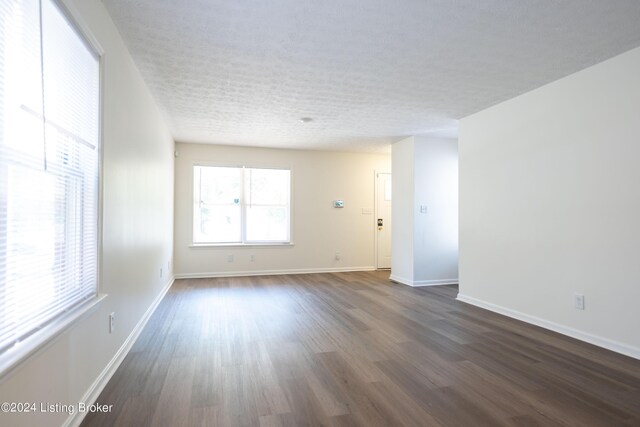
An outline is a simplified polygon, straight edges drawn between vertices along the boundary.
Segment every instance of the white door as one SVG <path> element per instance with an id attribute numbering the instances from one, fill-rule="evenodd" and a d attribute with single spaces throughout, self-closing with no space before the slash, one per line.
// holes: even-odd
<path id="1" fill-rule="evenodd" d="M 389 173 L 376 173 L 376 216 L 377 262 L 377 269 L 387 269 L 391 268 L 391 174 Z"/>

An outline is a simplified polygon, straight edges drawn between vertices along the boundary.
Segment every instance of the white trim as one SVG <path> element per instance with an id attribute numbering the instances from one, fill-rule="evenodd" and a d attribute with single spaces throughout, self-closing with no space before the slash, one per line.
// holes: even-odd
<path id="1" fill-rule="evenodd" d="M 459 282 L 458 278 L 451 278 L 449 279 L 426 280 L 424 280 L 414 281 L 412 285 L 411 286 L 415 287 L 428 286 L 451 285 L 457 285 Z"/>
<path id="2" fill-rule="evenodd" d="M 640 359 L 640 348 L 636 347 L 603 337 L 595 335 L 527 314 L 485 301 L 458 293 L 456 300 L 472 305 L 512 318 L 537 326 L 601 347 L 636 359 Z"/>
<path id="3" fill-rule="evenodd" d="M 377 269 L 373 266 L 367 266 L 365 267 L 350 267 L 328 268 L 293 269 L 273 270 L 262 270 L 240 271 L 216 272 L 188 273 L 179 273 L 175 274 L 175 279 L 208 278 L 231 277 L 254 276 L 277 275 L 310 274 L 321 273 L 351 272 L 362 271 L 374 271 Z"/>
<path id="4" fill-rule="evenodd" d="M 62 7 L 64 13 L 74 21 L 73 24 L 86 40 L 86 41 L 93 49 L 98 56 L 103 56 L 105 52 L 101 44 L 90 29 L 91 27 L 87 24 L 82 15 L 73 1 L 65 0 L 55 0 L 55 3 L 60 7 Z"/>
<path id="5" fill-rule="evenodd" d="M 238 248 L 249 247 L 253 248 L 258 247 L 286 247 L 295 246 L 294 242 L 258 242 L 254 243 L 193 243 L 188 247 L 192 249 L 213 248 Z"/>
<path id="6" fill-rule="evenodd" d="M 390 275 L 389 279 L 394 282 L 405 285 L 412 286 L 413 281 L 409 279 L 400 277 L 393 274 L 390 274 Z"/>
<path id="7" fill-rule="evenodd" d="M 102 391 L 114 374 L 128 353 L 167 292 L 171 287 L 175 279 L 173 276 L 165 286 L 152 303 L 119 349 L 79 401 L 84 403 L 88 406 L 94 404 Z M 76 427 L 81 424 L 87 413 L 78 411 L 69 416 L 62 427 Z"/>
<path id="8" fill-rule="evenodd" d="M 458 284 L 458 279 L 456 278 L 447 279 L 427 280 L 421 280 L 415 281 L 408 279 L 396 276 L 392 274 L 390 276 L 390 280 L 402 284 L 413 287 L 432 286 L 447 285 L 451 285 Z"/>

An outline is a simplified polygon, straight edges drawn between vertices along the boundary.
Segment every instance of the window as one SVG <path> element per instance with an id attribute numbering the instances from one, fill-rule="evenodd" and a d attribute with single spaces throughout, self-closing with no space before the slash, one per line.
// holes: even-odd
<path id="1" fill-rule="evenodd" d="M 92 50 L 53 0 L 0 0 L 0 354 L 7 355 L 16 344 L 96 296 L 98 271 L 99 130 L 100 76 L 98 55 Z"/>
<path id="2" fill-rule="evenodd" d="M 193 239 L 195 244 L 223 244 L 290 243 L 290 170 L 240 167 L 194 166 L 194 230 Z"/>

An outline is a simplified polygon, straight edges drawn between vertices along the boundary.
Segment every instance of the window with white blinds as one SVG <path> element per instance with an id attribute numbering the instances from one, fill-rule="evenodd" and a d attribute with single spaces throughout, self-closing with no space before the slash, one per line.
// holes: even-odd
<path id="1" fill-rule="evenodd" d="M 100 75 L 99 58 L 54 0 L 0 0 L 0 354 L 7 352 L 17 344 L 97 294 L 100 109 Z"/>

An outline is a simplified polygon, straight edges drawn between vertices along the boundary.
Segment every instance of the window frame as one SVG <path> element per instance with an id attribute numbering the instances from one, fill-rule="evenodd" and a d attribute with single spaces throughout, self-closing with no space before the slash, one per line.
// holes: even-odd
<path id="1" fill-rule="evenodd" d="M 208 162 L 198 161 L 191 164 L 190 182 L 192 192 L 190 205 L 191 231 L 191 241 L 190 248 L 227 247 L 255 247 L 294 246 L 294 237 L 293 233 L 294 227 L 294 195 L 293 190 L 294 172 L 294 168 L 290 166 L 257 163 L 251 162 L 244 163 L 228 162 Z M 195 167 L 216 167 L 239 168 L 243 169 L 241 184 L 241 188 L 242 196 L 240 205 L 241 215 L 241 242 L 195 242 L 195 204 Z M 268 169 L 285 170 L 289 171 L 289 241 L 246 241 L 246 216 L 245 211 L 246 207 L 244 197 L 245 177 L 243 172 L 247 169 Z"/>
<path id="2" fill-rule="evenodd" d="M 102 277 L 103 207 L 104 184 L 103 179 L 104 151 L 104 98 L 105 50 L 99 42 L 75 5 L 67 0 L 50 0 L 77 35 L 82 43 L 94 54 L 98 64 L 98 104 L 97 191 L 96 198 L 97 206 L 96 266 L 96 278 L 95 295 L 84 301 L 69 307 L 15 344 L 0 353 L 0 379 L 6 377 L 36 354 L 56 340 L 66 331 L 74 326 L 79 321 L 97 310 L 101 303 L 108 295 L 104 293 Z"/>

